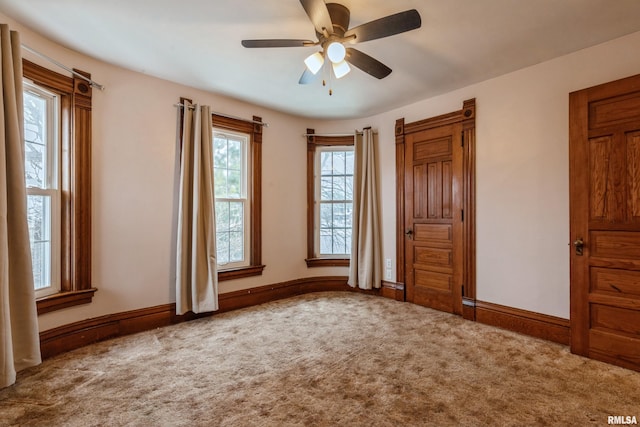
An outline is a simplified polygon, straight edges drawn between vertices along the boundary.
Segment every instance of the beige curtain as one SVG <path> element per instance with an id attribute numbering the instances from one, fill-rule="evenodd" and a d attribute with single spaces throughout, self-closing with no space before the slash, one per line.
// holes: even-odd
<path id="1" fill-rule="evenodd" d="M 22 77 L 22 64 L 19 35 L 14 31 L 10 31 L 7 25 L 1 23 L 0 30 L 2 85 L 0 92 L 2 99 L 2 112 L 0 116 L 2 131 L 0 145 L 0 370 L 0 387 L 7 387 L 16 381 L 16 373 L 25 368 L 37 365 L 41 362 L 37 316 L 27 219 L 27 200 L 25 184 L 24 163 Z"/>
<path id="2" fill-rule="evenodd" d="M 353 211 L 352 224 L 352 243 L 348 285 L 364 289 L 381 288 L 381 232 L 379 218 L 379 212 L 376 165 L 375 146 L 371 127 L 363 130 L 362 136 L 355 135 L 354 147 L 355 155 Z"/>
<path id="3" fill-rule="evenodd" d="M 183 314 L 190 311 L 197 313 L 214 311 L 218 309 L 218 292 L 215 235 L 215 225 L 212 153 L 212 131 L 210 107 L 193 105 L 189 101 L 184 101 L 180 180 L 179 209 L 177 231 L 176 300 L 176 314 Z"/>

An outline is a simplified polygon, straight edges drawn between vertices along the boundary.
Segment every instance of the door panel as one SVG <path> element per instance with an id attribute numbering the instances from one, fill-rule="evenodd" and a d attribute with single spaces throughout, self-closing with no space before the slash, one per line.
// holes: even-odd
<path id="1" fill-rule="evenodd" d="M 577 247 L 571 248 L 571 347 L 573 352 L 640 371 L 640 92 L 636 90 L 640 84 L 640 75 L 572 93 L 570 97 L 570 177 L 571 239 L 574 245 L 584 242 L 582 251 Z"/>
<path id="2" fill-rule="evenodd" d="M 640 271 L 623 270 L 607 268 L 591 267 L 591 293 L 601 293 L 618 296 L 629 297 L 640 297 Z"/>
<path id="3" fill-rule="evenodd" d="M 633 222 L 640 222 L 640 132 L 635 132 L 633 133 L 627 134 L 627 160 L 628 182 L 628 203 L 630 215 Z"/>

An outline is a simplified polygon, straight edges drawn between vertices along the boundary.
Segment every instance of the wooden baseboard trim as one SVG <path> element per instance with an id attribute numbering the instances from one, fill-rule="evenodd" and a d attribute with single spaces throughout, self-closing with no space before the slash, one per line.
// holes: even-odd
<path id="1" fill-rule="evenodd" d="M 475 308 L 476 321 L 516 332 L 559 343 L 568 346 L 570 342 L 570 320 L 519 309 L 482 301 L 476 301 Z"/>
<path id="2" fill-rule="evenodd" d="M 168 304 L 108 315 L 77 322 L 41 332 L 40 339 L 42 357 L 47 358 L 100 341 L 195 319 L 233 310 L 308 293 L 326 291 L 341 291 L 358 292 L 398 299 L 400 294 L 404 299 L 404 285 L 384 281 L 382 289 L 366 290 L 350 287 L 345 276 L 321 276 L 315 277 L 303 278 L 275 284 L 222 294 L 219 295 L 219 310 L 213 313 L 176 315 L 175 304 Z"/>
<path id="3" fill-rule="evenodd" d="M 382 285 L 381 292 L 381 296 L 399 301 L 405 301 L 405 288 L 404 283 L 400 283 L 382 280 L 381 285 Z"/>
<path id="4" fill-rule="evenodd" d="M 462 315 L 464 319 L 474 321 L 476 320 L 476 300 L 466 297 L 462 297 Z"/>

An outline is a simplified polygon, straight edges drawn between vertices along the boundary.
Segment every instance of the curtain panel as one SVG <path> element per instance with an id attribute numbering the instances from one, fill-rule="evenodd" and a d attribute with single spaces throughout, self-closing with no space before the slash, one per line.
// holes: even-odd
<path id="1" fill-rule="evenodd" d="M 379 210 L 376 157 L 374 140 L 372 128 L 365 128 L 361 137 L 357 134 L 354 143 L 355 158 L 354 173 L 354 185 L 351 253 L 348 284 L 352 287 L 358 287 L 362 289 L 381 288 L 382 271 L 381 264 L 382 257 L 381 246 L 381 231 L 379 217 Z"/>
<path id="2" fill-rule="evenodd" d="M 218 291 L 215 224 L 212 142 L 212 128 L 210 107 L 193 105 L 187 100 L 183 100 L 183 125 L 180 175 L 179 208 L 177 229 L 176 290 L 176 311 L 178 315 L 191 311 L 195 313 L 211 312 L 218 309 Z"/>
<path id="3" fill-rule="evenodd" d="M 0 116 L 2 131 L 0 143 L 0 370 L 0 387 L 5 387 L 15 383 L 17 372 L 40 363 L 41 359 L 30 246 L 27 217 L 27 202 L 24 167 L 25 163 L 24 150 L 22 66 L 21 49 L 19 34 L 9 29 L 8 25 L 0 24 L 1 85 L 2 109 Z"/>

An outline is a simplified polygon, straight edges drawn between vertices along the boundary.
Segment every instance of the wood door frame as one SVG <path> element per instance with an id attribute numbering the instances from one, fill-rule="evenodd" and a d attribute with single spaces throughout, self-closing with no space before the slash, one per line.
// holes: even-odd
<path id="1" fill-rule="evenodd" d="M 396 120 L 395 130 L 396 150 L 396 281 L 405 284 L 405 236 L 404 231 L 405 209 L 405 143 L 406 135 L 442 126 L 458 123 L 462 123 L 463 157 L 463 198 L 462 202 L 464 215 L 463 224 L 463 283 L 462 312 L 465 319 L 475 320 L 476 284 L 475 286 L 476 271 L 475 188 L 475 127 L 476 107 L 475 98 L 464 101 L 461 110 L 414 122 L 406 123 L 404 118 Z"/>

